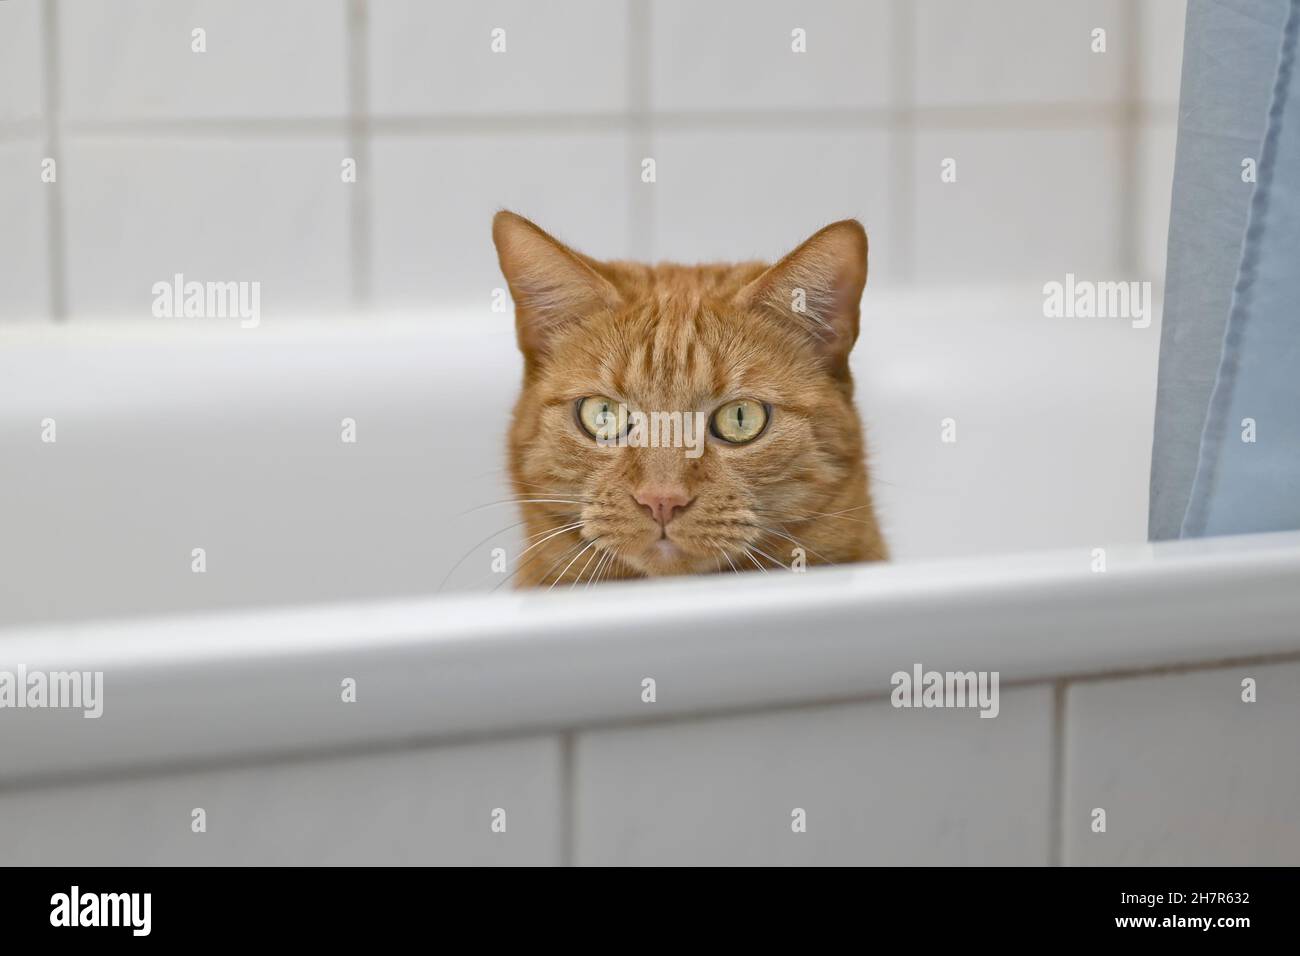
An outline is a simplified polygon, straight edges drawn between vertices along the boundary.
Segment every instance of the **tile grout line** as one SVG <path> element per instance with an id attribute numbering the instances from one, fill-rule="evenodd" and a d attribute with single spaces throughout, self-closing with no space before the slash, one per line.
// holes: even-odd
<path id="1" fill-rule="evenodd" d="M 1120 177 L 1118 186 L 1119 212 L 1117 225 L 1119 230 L 1118 245 L 1120 268 L 1135 270 L 1145 268 L 1146 263 L 1140 261 L 1142 244 L 1140 237 L 1144 217 L 1138 213 L 1139 148 L 1142 114 L 1140 106 L 1145 96 L 1139 61 L 1142 38 L 1142 22 L 1135 3 L 1124 5 L 1122 28 L 1128 36 L 1122 66 L 1122 86 L 1127 92 L 1122 105 L 1123 111 L 1119 129 Z"/>
<path id="2" fill-rule="evenodd" d="M 628 110 L 617 112 L 564 112 L 452 114 L 363 115 L 361 125 L 369 134 L 418 135 L 457 132 L 490 134 L 590 132 L 669 128 L 687 130 L 761 130 L 777 124 L 813 130 L 876 130 L 963 129 L 1002 132 L 1028 132 L 1112 127 L 1117 123 L 1176 125 L 1177 105 L 1165 103 L 1115 105 L 1103 103 L 1059 102 L 1043 104 L 1010 104 L 963 107 L 860 108 L 731 110 Z M 333 136 L 349 133 L 351 117 L 274 117 L 93 120 L 83 119 L 61 123 L 62 130 L 82 136 L 260 136 L 281 139 Z"/>
<path id="3" fill-rule="evenodd" d="M 67 312 L 64 210 L 61 194 L 61 183 L 58 177 L 62 163 L 58 114 L 61 108 L 61 99 L 59 87 L 59 48 L 57 36 L 58 16 L 58 0 L 47 0 L 43 8 L 42 27 L 42 43 L 44 58 L 43 82 L 44 110 L 44 144 L 47 157 L 55 160 L 56 180 L 48 184 L 46 196 L 49 315 L 53 321 L 61 322 L 67 319 Z"/>
<path id="4" fill-rule="evenodd" d="M 575 746 L 577 730 L 568 730 L 560 733 L 560 777 L 559 784 L 560 792 L 559 823 L 560 867 L 576 867 L 577 811 L 576 760 Z"/>
<path id="5" fill-rule="evenodd" d="M 641 161 L 647 157 L 653 157 L 655 124 L 650 108 L 651 60 L 650 20 L 647 0 L 628 0 L 626 33 L 627 87 L 626 115 L 628 132 L 627 145 L 628 175 L 632 177 L 633 192 L 628 211 L 627 253 L 630 258 L 648 260 L 654 257 L 655 206 L 651 190 L 658 185 L 641 182 Z"/>
<path id="6" fill-rule="evenodd" d="M 356 181 L 350 184 L 349 221 L 349 242 L 351 291 L 354 307 L 365 310 L 371 303 L 371 248 L 370 135 L 368 89 L 368 45 L 369 41 L 367 0 L 350 0 L 346 13 L 348 99 L 348 148 L 356 167 Z"/>
<path id="7" fill-rule="evenodd" d="M 890 192 L 890 224 L 897 236 L 895 274 L 899 281 L 906 283 L 912 281 L 916 259 L 915 228 L 917 203 L 915 95 L 913 69 L 915 54 L 915 11 L 910 2 L 898 2 L 893 5 L 891 28 L 893 61 L 891 65 L 893 88 L 891 92 L 897 135 L 892 139 L 890 160 L 894 182 Z"/>
<path id="8" fill-rule="evenodd" d="M 1053 708 L 1051 724 L 1050 769 L 1048 810 L 1049 866 L 1058 867 L 1064 865 L 1065 799 L 1066 696 L 1069 684 L 1068 680 L 1058 680 L 1053 685 Z"/>

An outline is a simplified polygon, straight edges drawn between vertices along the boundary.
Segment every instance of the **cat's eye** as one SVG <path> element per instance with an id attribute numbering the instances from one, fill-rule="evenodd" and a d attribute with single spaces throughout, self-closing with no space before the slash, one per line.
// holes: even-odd
<path id="1" fill-rule="evenodd" d="M 581 399 L 577 405 L 577 415 L 580 425 L 590 436 L 599 440 L 614 440 L 626 432 L 628 416 L 626 406 L 605 396 L 595 396 Z"/>
<path id="2" fill-rule="evenodd" d="M 712 429 L 715 436 L 731 444 L 745 444 L 757 438 L 763 432 L 768 420 L 768 411 L 764 405 L 748 399 L 742 399 L 726 403 L 714 412 L 711 422 Z"/>

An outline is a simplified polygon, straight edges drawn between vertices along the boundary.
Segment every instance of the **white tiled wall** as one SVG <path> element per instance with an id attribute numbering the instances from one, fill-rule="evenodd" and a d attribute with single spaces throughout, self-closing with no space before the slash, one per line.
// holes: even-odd
<path id="1" fill-rule="evenodd" d="M 661 111 L 823 111 L 890 107 L 895 87 L 891 76 L 896 4 L 884 0 L 808 4 L 787 0 L 725 0 L 703 4 L 689 0 L 660 0 L 650 3 L 650 104 Z M 803 29 L 806 54 L 792 55 L 795 29 Z"/>
<path id="2" fill-rule="evenodd" d="M 627 60 L 628 0 L 564 0 L 559 4 L 541 4 L 528 0 L 482 3 L 430 3 L 425 0 L 372 0 L 368 3 L 370 108 L 375 116 L 422 116 L 443 114 L 493 116 L 527 113 L 618 113 L 628 106 Z M 504 43 L 504 53 L 492 50 L 496 37 Z"/>
<path id="3" fill-rule="evenodd" d="M 1300 789 L 1300 663 L 1291 659 L 1151 675 L 1122 675 L 1002 689 L 998 717 L 982 719 L 975 710 L 899 710 L 885 700 L 786 707 L 737 715 L 573 728 L 561 734 L 142 775 L 0 788 L 0 840 L 4 863 L 21 865 L 240 864 L 917 865 L 1295 865 L 1300 859 L 1300 824 L 1293 795 Z M 190 829 L 195 807 L 206 810 L 207 833 Z M 1242 680 L 1256 680 L 1256 702 L 1242 701 Z M 505 810 L 505 832 L 492 831 L 493 811 Z M 1105 810 L 1105 832 L 1093 832 L 1094 809 Z M 803 833 L 791 826 L 801 809 Z"/>
<path id="4" fill-rule="evenodd" d="M 1137 45 L 1130 12 L 1138 5 L 1120 0 L 1069 0 L 1045 3 L 1040 0 L 997 0 L 993 3 L 964 0 L 915 0 L 916 57 L 913 64 L 916 104 L 921 107 L 969 107 L 1038 104 L 1118 103 L 1132 92 L 1125 90 L 1125 72 Z M 1094 53 L 1092 32 L 1096 29 L 1105 30 L 1106 52 Z"/>
<path id="5" fill-rule="evenodd" d="M 1177 118 L 1186 0 L 1146 0 L 1140 4 L 1142 36 L 1161 37 L 1164 41 L 1146 46 L 1140 61 L 1141 114 L 1144 118 L 1140 128 L 1136 192 L 1140 208 L 1138 252 L 1142 274 L 1163 277 L 1166 262 L 1168 227 L 1173 181 L 1173 162 L 1177 136 Z"/>
<path id="6" fill-rule="evenodd" d="M 41 11 L 36 3 L 2 3 L 0 7 L 0 125 L 37 119 L 41 115 L 43 96 L 42 60 L 41 53 L 42 34 Z"/>
<path id="7" fill-rule="evenodd" d="M 853 216 L 862 219 L 868 230 L 872 247 L 871 266 L 873 280 L 889 274 L 891 238 L 895 233 L 890 217 L 887 134 L 878 130 L 841 129 L 745 130 L 692 129 L 666 131 L 656 136 L 657 182 L 652 186 L 655 257 L 710 261 L 781 257 L 792 243 L 829 222 Z M 816 157 L 816 175 L 808 176 L 810 157 Z"/>
<path id="8" fill-rule="evenodd" d="M 1137 194 L 1139 205 L 1139 226 L 1138 249 L 1140 272 L 1144 275 L 1161 276 L 1165 273 L 1168 239 L 1168 229 L 1173 183 L 1173 162 L 1177 137 L 1176 124 L 1171 120 L 1159 120 L 1144 126 L 1138 139 L 1139 161 L 1137 176 Z"/>
<path id="9" fill-rule="evenodd" d="M 1052 699 L 1049 689 L 1035 688 L 1003 693 L 1000 716 L 986 720 L 973 711 L 918 711 L 894 709 L 888 701 L 779 712 L 681 725 L 599 731 L 579 736 L 576 751 L 577 863 L 601 865 L 767 865 L 776 864 L 899 865 L 948 864 L 1045 865 L 1049 862 Z M 806 811 L 806 832 L 793 832 L 794 810 Z"/>
<path id="10" fill-rule="evenodd" d="M 4 178 L 2 251 L 15 250 L 22 277 L 0 289 L 0 315 L 148 314 L 148 288 L 178 259 L 207 278 L 263 280 L 270 314 L 399 304 L 419 307 L 482 303 L 500 283 L 487 231 L 494 210 L 511 205 L 592 253 L 680 259 L 775 256 L 830 219 L 858 215 L 871 229 L 873 284 L 1022 280 L 1038 285 L 1063 270 L 1161 279 L 1184 0 L 1038 2 L 1034 0 L 851 0 L 690 3 L 685 0 L 586 0 L 426 3 L 415 0 L 119 0 L 6 1 L 0 5 L 0 144 L 36 144 L 62 163 L 55 201 L 29 203 L 21 179 L 40 174 L 24 162 Z M 957 159 L 958 183 L 940 184 L 938 162 Z M 640 162 L 657 159 L 658 182 L 642 183 Z M 339 164 L 356 159 L 359 181 L 344 183 Z M 1092 30 L 1107 30 L 1107 52 L 1092 53 Z M 806 53 L 791 51 L 794 30 L 805 30 Z M 193 52 L 195 29 L 205 30 L 206 53 Z M 496 29 L 504 30 L 505 53 L 491 51 Z"/>
<path id="11" fill-rule="evenodd" d="M 48 190 L 56 187 L 41 181 L 41 165 L 46 153 L 37 140 L 25 137 L 11 141 L 0 140 L 0 181 L 6 184 L 0 192 L 0 320 L 23 319 L 46 314 L 50 309 L 49 297 L 47 214 Z"/>
<path id="12" fill-rule="evenodd" d="M 1175 108 L 1178 102 L 1183 42 L 1183 28 L 1186 10 L 1186 0 L 1142 0 L 1133 5 L 1139 12 L 1141 34 L 1145 40 L 1139 60 L 1141 102 Z"/>
<path id="13" fill-rule="evenodd" d="M 1300 663 L 1261 665 L 1257 663 L 1191 673 L 1072 685 L 1066 709 L 1065 863 L 1076 865 L 1135 865 L 1148 866 L 1295 865 L 1300 858 L 1300 733 Z M 1256 701 L 1243 702 L 1243 679 L 1256 681 Z M 1092 825 L 1096 808 L 1106 811 L 1106 832 L 1095 832 Z"/>
<path id="14" fill-rule="evenodd" d="M 346 152 L 342 137 L 311 139 L 229 139 L 219 136 L 167 136 L 134 139 L 77 137 L 64 141 L 61 179 L 66 200 L 66 263 L 70 279 L 69 300 L 71 311 L 140 316 L 151 314 L 153 284 L 181 273 L 189 279 L 260 282 L 262 314 L 285 308 L 340 310 L 349 303 L 346 198 L 339 185 L 340 157 Z"/>
<path id="15" fill-rule="evenodd" d="M 42 116 L 44 93 L 41 8 L 34 3 L 0 3 L 0 216 L 0 321 L 49 315 L 51 308 L 49 297 L 51 278 L 48 271 L 47 191 L 53 187 L 41 182 L 41 162 L 45 155 Z"/>
<path id="16" fill-rule="evenodd" d="M 539 221 L 556 223 L 555 234 L 576 245 L 604 249 L 610 258 L 628 255 L 630 204 L 623 182 L 626 165 L 626 135 L 622 130 L 521 132 L 506 129 L 452 133 L 437 136 L 377 135 L 372 142 L 372 233 L 374 299 L 383 306 L 408 307 L 438 303 L 448 296 L 488 307 L 493 288 L 504 287 L 490 235 L 490 219 L 497 209 L 526 207 Z M 600 215 L 573 218 L 573 196 L 602 197 Z"/>
<path id="17" fill-rule="evenodd" d="M 561 783 L 558 739 L 547 737 L 450 747 L 135 778 L 109 782 L 0 791 L 0 830 L 6 865 L 555 865 L 561 861 Z M 206 811 L 206 832 L 197 833 L 192 829 L 196 807 Z M 493 811 L 504 810 L 504 832 L 493 831 Z"/>
<path id="18" fill-rule="evenodd" d="M 1107 124 L 1057 129 L 924 129 L 917 134 L 914 200 L 917 281 L 925 285 L 953 280 L 982 281 L 1010 276 L 1041 277 L 1041 281 L 1030 283 L 1037 292 L 1045 281 L 1062 279 L 1067 271 L 1084 276 L 1113 275 L 1129 266 L 1120 257 L 1117 238 L 1121 233 L 1120 194 L 1116 186 L 1122 174 L 1120 131 Z M 941 166 L 947 158 L 955 160 L 955 182 L 941 181 Z"/>
<path id="19" fill-rule="evenodd" d="M 120 0 L 111 4 L 92 0 L 58 0 L 58 44 L 63 118 L 71 122 L 101 123 L 143 119 L 204 120 L 219 118 L 261 118 L 343 117 L 347 109 L 345 0 L 151 0 Z M 195 31 L 201 31 L 202 53 L 195 52 Z"/>

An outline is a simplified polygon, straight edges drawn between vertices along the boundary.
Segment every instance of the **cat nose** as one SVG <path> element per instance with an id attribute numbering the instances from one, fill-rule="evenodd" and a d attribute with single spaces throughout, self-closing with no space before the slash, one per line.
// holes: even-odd
<path id="1" fill-rule="evenodd" d="M 632 497 L 647 510 L 653 519 L 661 525 L 666 525 L 675 518 L 675 513 L 685 508 L 692 501 L 680 489 L 647 486 L 638 490 Z"/>

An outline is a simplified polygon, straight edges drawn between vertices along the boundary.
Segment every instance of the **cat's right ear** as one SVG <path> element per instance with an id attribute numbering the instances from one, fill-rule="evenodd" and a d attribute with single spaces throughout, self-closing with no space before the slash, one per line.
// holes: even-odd
<path id="1" fill-rule="evenodd" d="M 515 304 L 518 340 L 521 351 L 528 357 L 545 354 L 549 341 L 556 332 L 590 315 L 616 309 L 620 304 L 619 295 L 613 285 L 596 271 L 595 262 L 558 241 L 527 219 L 503 209 L 493 219 L 493 237 L 501 267 Z"/>

